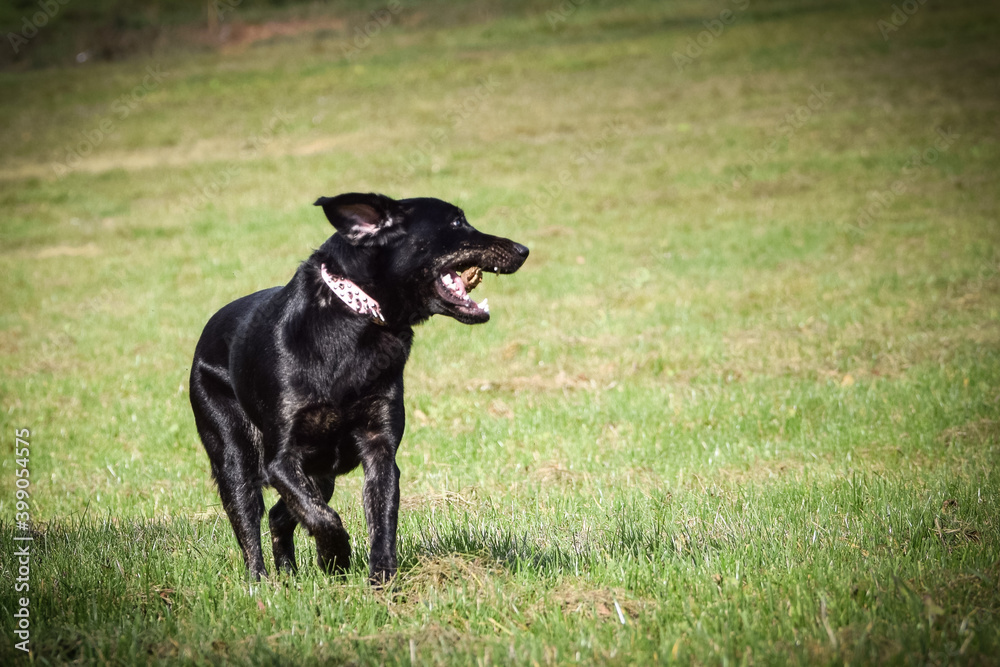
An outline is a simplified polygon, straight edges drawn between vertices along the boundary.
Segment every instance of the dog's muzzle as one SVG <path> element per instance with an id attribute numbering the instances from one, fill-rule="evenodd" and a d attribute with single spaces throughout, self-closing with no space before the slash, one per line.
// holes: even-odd
<path id="1" fill-rule="evenodd" d="M 482 283 L 484 271 L 499 274 L 515 273 L 523 264 L 530 252 L 526 246 L 503 239 L 501 243 L 490 246 L 486 252 L 471 254 L 452 263 L 440 272 L 435 283 L 435 287 L 439 296 L 450 308 L 449 314 L 460 321 L 470 324 L 488 321 L 490 314 L 488 298 L 478 303 L 471 298 L 469 293 Z"/>

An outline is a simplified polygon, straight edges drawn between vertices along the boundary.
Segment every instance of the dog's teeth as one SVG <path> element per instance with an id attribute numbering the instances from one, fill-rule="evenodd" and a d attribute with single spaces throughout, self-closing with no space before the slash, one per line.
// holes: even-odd
<path id="1" fill-rule="evenodd" d="M 480 307 L 484 309 L 488 309 L 488 298 L 486 298 L 480 303 Z"/>
<path id="2" fill-rule="evenodd" d="M 499 267 L 494 267 L 494 271 L 495 273 L 499 273 Z"/>
<path id="3" fill-rule="evenodd" d="M 453 283 L 453 279 L 451 275 L 452 274 L 446 274 L 442 277 L 442 281 L 443 281 L 445 285 L 451 286 Z"/>

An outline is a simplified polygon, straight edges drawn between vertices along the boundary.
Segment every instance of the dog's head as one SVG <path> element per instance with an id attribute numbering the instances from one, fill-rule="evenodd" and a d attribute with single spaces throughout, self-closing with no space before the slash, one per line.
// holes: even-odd
<path id="1" fill-rule="evenodd" d="M 481 233 L 470 225 L 461 209 L 445 201 L 429 198 L 394 200 L 383 195 L 350 193 L 332 197 L 323 197 L 316 201 L 337 231 L 331 241 L 340 238 L 351 250 L 342 253 L 341 264 L 368 285 L 383 305 L 391 304 L 413 323 L 434 314 L 448 315 L 466 324 L 484 323 L 491 318 L 487 301 L 476 303 L 468 293 L 480 283 L 483 271 L 501 274 L 513 273 L 521 267 L 529 253 L 528 248 L 508 239 Z"/>

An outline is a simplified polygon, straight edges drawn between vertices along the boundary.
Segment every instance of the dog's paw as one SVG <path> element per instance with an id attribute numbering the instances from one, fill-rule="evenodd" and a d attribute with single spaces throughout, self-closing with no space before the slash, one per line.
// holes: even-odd
<path id="1" fill-rule="evenodd" d="M 342 575 L 350 568 L 351 552 L 350 538 L 346 531 L 341 530 L 326 538 L 317 540 L 318 565 L 325 573 Z"/>
<path id="2" fill-rule="evenodd" d="M 276 569 L 279 573 L 294 574 L 297 572 L 297 566 L 294 557 L 288 557 L 287 556 L 280 558 L 276 557 L 275 560 Z"/>
<path id="3" fill-rule="evenodd" d="M 379 569 L 370 571 L 369 581 L 372 587 L 378 590 L 391 588 L 396 572 L 395 568 L 390 569 Z"/>
<path id="4" fill-rule="evenodd" d="M 328 574 L 333 575 L 342 576 L 346 574 L 350 566 L 350 557 L 342 554 L 330 557 L 323 555 L 318 555 L 317 563 L 321 570 Z"/>
<path id="5" fill-rule="evenodd" d="M 296 572 L 297 568 L 295 560 L 295 553 L 294 544 L 291 539 L 282 539 L 276 538 L 272 540 L 273 555 L 277 571 L 292 574 Z"/>

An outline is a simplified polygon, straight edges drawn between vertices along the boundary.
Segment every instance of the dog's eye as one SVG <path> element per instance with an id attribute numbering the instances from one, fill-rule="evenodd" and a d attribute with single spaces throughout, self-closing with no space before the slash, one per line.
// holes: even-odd
<path id="1" fill-rule="evenodd" d="M 463 220 L 461 219 L 455 219 L 451 221 L 450 226 L 453 228 L 460 228 L 465 224 Z"/>

